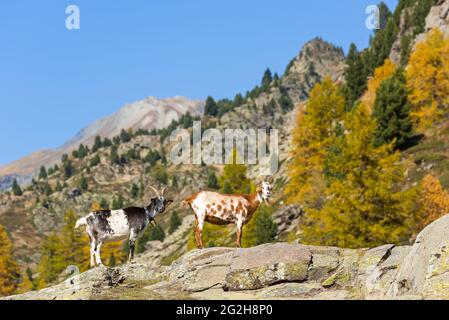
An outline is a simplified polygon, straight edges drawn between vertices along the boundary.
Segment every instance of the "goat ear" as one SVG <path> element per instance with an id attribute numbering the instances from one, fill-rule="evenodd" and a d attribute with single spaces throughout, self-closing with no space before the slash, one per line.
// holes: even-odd
<path id="1" fill-rule="evenodd" d="M 169 205 L 173 203 L 175 201 L 171 200 L 167 200 L 166 203 L 166 205 Z"/>

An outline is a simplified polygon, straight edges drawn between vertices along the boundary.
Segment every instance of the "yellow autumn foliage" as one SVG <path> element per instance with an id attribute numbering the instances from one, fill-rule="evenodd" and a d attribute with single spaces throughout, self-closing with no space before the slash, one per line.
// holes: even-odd
<path id="1" fill-rule="evenodd" d="M 418 126 L 418 130 L 422 131 L 430 126 L 435 122 L 442 119 L 448 112 L 449 96 L 449 39 L 445 37 L 440 30 L 434 29 L 428 34 L 426 39 L 417 45 L 410 58 L 408 66 L 406 70 L 407 80 L 407 84 L 409 91 L 409 99 L 412 104 L 412 110 L 411 115 Z"/>
<path id="2" fill-rule="evenodd" d="M 301 233 L 300 238 L 303 243 L 318 245 L 326 245 L 353 248 L 378 246 L 387 243 L 406 243 L 410 236 L 410 225 L 413 221 L 409 217 L 414 209 L 414 203 L 416 196 L 416 189 L 403 190 L 405 179 L 405 167 L 401 164 L 399 152 L 392 152 L 392 144 L 373 147 L 373 135 L 376 125 L 365 105 L 360 104 L 352 111 L 346 114 L 344 121 L 345 134 L 335 137 L 331 151 L 327 153 L 325 177 L 327 184 L 323 198 L 323 205 L 319 208 L 306 208 L 305 217 L 300 226 Z"/>
<path id="3" fill-rule="evenodd" d="M 4 227 L 0 225 L 0 296 L 4 296 L 13 294 L 17 289 L 19 282 L 20 276 L 20 272 L 17 264 L 13 256 L 12 245 Z"/>
<path id="4" fill-rule="evenodd" d="M 449 193 L 441 186 L 440 181 L 436 178 L 429 174 L 424 177 L 421 183 L 421 193 L 419 199 L 420 207 L 420 215 L 419 215 L 416 227 L 416 232 L 419 232 L 423 229 L 428 225 L 439 218 L 449 213 Z"/>
<path id="5" fill-rule="evenodd" d="M 376 93 L 382 82 L 387 79 L 391 77 L 396 72 L 397 68 L 395 64 L 389 59 L 386 59 L 383 65 L 379 67 L 375 70 L 374 75 L 371 79 L 368 80 L 367 90 L 361 98 L 361 102 L 372 112 L 374 105 L 376 97 Z"/>
<path id="6" fill-rule="evenodd" d="M 311 90 L 309 99 L 305 109 L 298 112 L 292 139 L 292 160 L 288 167 L 288 172 L 290 180 L 286 188 L 286 192 L 289 203 L 299 203 L 311 207 L 317 206 L 323 190 L 325 186 L 322 176 L 324 168 L 325 150 L 329 145 L 335 129 L 339 126 L 339 122 L 344 114 L 344 98 L 340 91 L 339 87 L 333 83 L 330 77 L 326 77 L 323 82 L 318 84 Z"/>

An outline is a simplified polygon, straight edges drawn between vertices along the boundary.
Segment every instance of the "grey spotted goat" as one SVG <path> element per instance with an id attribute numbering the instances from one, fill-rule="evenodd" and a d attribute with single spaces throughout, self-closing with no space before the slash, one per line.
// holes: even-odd
<path id="1" fill-rule="evenodd" d="M 85 225 L 87 233 L 90 239 L 90 266 L 94 268 L 95 264 L 102 266 L 103 264 L 101 260 L 100 251 L 102 244 L 105 242 L 121 240 L 129 238 L 129 262 L 134 258 L 135 243 L 138 237 L 150 223 L 156 227 L 155 219 L 156 215 L 164 212 L 167 206 L 173 202 L 173 200 L 167 200 L 164 196 L 165 187 L 159 192 L 155 187 L 149 186 L 156 193 L 156 197 L 152 198 L 150 204 L 146 207 L 133 207 L 117 210 L 103 210 L 92 212 L 80 219 L 76 223 L 75 228 Z"/>

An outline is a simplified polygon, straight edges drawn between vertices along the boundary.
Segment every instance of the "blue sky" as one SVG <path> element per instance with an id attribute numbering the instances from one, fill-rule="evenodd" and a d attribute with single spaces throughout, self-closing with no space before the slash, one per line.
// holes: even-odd
<path id="1" fill-rule="evenodd" d="M 19 0 L 0 2 L 0 37 L 2 45 L 0 51 L 0 166 L 39 149 L 58 147 L 92 121 L 112 113 L 125 104 L 148 96 L 165 97 L 180 95 L 198 99 L 211 95 L 217 98 L 233 97 L 236 92 L 244 92 L 259 82 L 265 68 L 282 73 L 290 60 L 297 54 L 304 43 L 314 37 L 319 36 L 347 50 L 352 41 L 360 47 L 367 47 L 370 31 L 365 28 L 365 8 L 377 1 L 367 0 L 327 0 L 315 1 L 283 0 L 272 1 L 262 0 L 194 0 L 190 1 L 174 0 L 113 0 L 32 1 Z M 71 3 L 79 6 L 81 14 L 81 29 L 69 31 L 65 27 L 65 9 Z M 392 10 L 398 0 L 386 0 Z"/>

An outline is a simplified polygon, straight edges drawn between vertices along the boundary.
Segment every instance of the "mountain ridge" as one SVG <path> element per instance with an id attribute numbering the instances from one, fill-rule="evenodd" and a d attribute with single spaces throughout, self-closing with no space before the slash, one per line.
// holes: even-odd
<path id="1" fill-rule="evenodd" d="M 56 163 L 64 153 L 69 153 L 79 146 L 81 143 L 88 146 L 92 145 L 96 136 L 111 138 L 119 134 L 122 129 L 129 130 L 146 129 L 150 130 L 155 129 L 160 129 L 167 126 L 174 120 L 178 120 L 180 116 L 188 112 L 193 115 L 202 115 L 205 103 L 201 100 L 195 100 L 180 96 L 159 99 L 153 96 L 150 96 L 143 99 L 125 105 L 111 115 L 99 119 L 80 130 L 75 136 L 64 143 L 59 147 L 55 149 L 46 149 L 38 150 L 26 156 L 0 167 L 0 191 L 10 187 L 14 179 L 18 179 L 19 184 L 24 184 L 30 182 L 33 174 L 42 166 L 47 167 Z"/>

